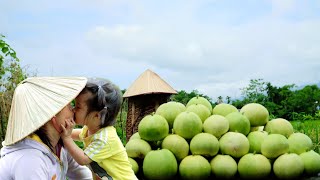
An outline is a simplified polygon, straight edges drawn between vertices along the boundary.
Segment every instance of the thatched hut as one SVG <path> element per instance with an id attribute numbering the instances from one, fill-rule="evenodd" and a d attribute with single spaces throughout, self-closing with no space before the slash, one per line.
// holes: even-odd
<path id="1" fill-rule="evenodd" d="M 172 94 L 178 94 L 168 83 L 166 83 L 159 75 L 148 69 L 140 75 L 127 90 L 124 94 L 123 98 L 128 101 L 128 108 L 126 124 L 126 136 L 127 142 L 134 133 L 138 131 L 138 126 L 143 117 L 153 112 L 155 112 L 158 107 L 162 104 L 167 102 Z"/>

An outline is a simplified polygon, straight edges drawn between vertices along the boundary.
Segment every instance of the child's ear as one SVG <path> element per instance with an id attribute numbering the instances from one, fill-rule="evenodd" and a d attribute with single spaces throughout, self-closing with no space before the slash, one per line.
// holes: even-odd
<path id="1" fill-rule="evenodd" d="M 99 112 L 95 112 L 94 117 L 99 120 L 100 120 L 101 116 Z"/>

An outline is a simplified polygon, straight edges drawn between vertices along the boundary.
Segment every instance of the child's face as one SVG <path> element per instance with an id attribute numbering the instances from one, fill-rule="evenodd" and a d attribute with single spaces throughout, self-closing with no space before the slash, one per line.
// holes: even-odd
<path id="1" fill-rule="evenodd" d="M 88 107 L 86 102 L 89 97 L 89 93 L 83 93 L 85 94 L 80 94 L 75 100 L 75 106 L 74 110 L 75 116 L 74 116 L 76 124 L 83 125 L 85 125 L 85 120 L 87 116 Z"/>

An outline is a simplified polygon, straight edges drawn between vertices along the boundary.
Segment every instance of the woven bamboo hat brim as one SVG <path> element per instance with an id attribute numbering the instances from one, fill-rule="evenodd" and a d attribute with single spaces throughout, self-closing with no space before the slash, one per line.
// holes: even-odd
<path id="1" fill-rule="evenodd" d="M 32 77 L 24 80 L 17 86 L 14 93 L 9 117 L 7 127 L 6 136 L 3 145 L 7 146 L 16 143 L 29 135 L 38 129 L 46 123 L 59 112 L 78 95 L 85 86 L 88 78 L 82 77 Z"/>

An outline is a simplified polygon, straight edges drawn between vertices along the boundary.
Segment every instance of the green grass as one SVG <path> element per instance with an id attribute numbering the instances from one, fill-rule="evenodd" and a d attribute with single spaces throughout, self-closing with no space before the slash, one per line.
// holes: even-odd
<path id="1" fill-rule="evenodd" d="M 313 150 L 319 153 L 320 151 L 320 143 L 319 145 L 320 139 L 318 138 L 320 138 L 319 134 L 320 130 L 320 120 L 304 120 L 306 121 L 294 120 L 296 121 L 291 121 L 291 123 L 293 126 L 295 132 L 300 132 L 305 134 L 310 137 L 314 145 Z"/>

